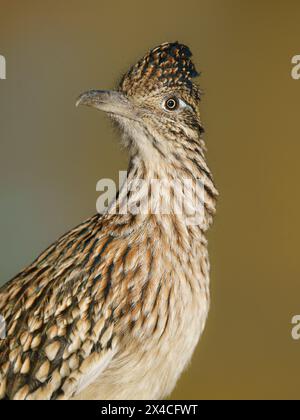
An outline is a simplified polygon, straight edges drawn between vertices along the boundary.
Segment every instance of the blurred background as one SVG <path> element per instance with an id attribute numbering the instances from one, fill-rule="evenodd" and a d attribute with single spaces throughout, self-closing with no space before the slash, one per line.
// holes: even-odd
<path id="1" fill-rule="evenodd" d="M 299 232 L 300 198 L 298 193 L 300 144 L 299 131 L 300 82 L 291 78 L 291 58 L 300 52 L 300 3 L 296 0 L 281 1 L 267 0 L 206 0 L 161 2 L 80 0 L 65 1 L 51 0 L 0 0 L 0 53 L 7 59 L 7 80 L 0 80 L 0 284 L 6 282 L 63 233 L 96 212 L 96 182 L 102 178 L 118 179 L 118 171 L 127 169 L 127 159 L 108 120 L 102 113 L 89 109 L 75 109 L 75 98 L 88 88 L 113 88 L 123 72 L 149 49 L 162 42 L 178 40 L 190 46 L 197 68 L 203 72 L 198 82 L 205 93 L 201 108 L 208 149 L 208 160 L 220 192 L 217 218 L 209 235 L 211 260 L 212 306 L 206 330 L 189 369 L 184 373 L 171 399 L 298 399 L 300 386 L 300 343 L 291 339 L 291 318 L 300 314 L 300 283 Z"/>

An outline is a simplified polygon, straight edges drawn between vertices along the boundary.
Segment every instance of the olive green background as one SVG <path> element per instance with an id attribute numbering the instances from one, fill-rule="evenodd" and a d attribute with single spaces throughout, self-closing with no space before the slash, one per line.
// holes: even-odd
<path id="1" fill-rule="evenodd" d="M 118 178 L 118 171 L 126 169 L 127 159 L 107 118 L 95 110 L 74 107 L 77 94 L 90 88 L 113 88 L 124 71 L 149 49 L 162 42 L 178 40 L 189 45 L 193 52 L 196 65 L 203 73 L 198 83 L 205 92 L 201 108 L 207 134 L 208 160 L 220 192 L 217 219 L 209 235 L 212 270 L 212 306 L 206 330 L 191 365 L 179 382 L 171 398 L 190 399 L 300 398 L 300 343 L 291 339 L 291 318 L 300 313 L 299 217 L 300 213 L 299 180 L 299 156 L 300 152 L 299 119 L 300 82 L 291 78 L 291 57 L 300 53 L 300 1 L 256 0 L 139 1 L 43 0 L 0 0 L 0 51 L 7 59 L 7 80 L 0 82 L 0 284 L 4 283 L 30 262 L 60 235 L 94 213 L 97 196 L 95 185 L 100 178 Z"/>

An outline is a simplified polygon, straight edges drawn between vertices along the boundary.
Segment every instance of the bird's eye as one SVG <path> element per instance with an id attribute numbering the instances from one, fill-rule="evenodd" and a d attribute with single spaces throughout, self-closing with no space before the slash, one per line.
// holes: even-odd
<path id="1" fill-rule="evenodd" d="M 168 98 L 165 102 L 165 106 L 166 110 L 171 111 L 177 110 L 179 106 L 179 100 L 175 97 L 170 97 L 172 98 Z"/>

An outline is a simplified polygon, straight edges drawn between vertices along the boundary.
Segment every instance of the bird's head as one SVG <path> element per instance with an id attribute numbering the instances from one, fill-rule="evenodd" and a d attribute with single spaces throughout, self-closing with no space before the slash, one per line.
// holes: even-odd
<path id="1" fill-rule="evenodd" d="M 138 152 L 149 158 L 156 154 L 166 158 L 180 155 L 184 147 L 192 142 L 201 143 L 200 139 L 203 129 L 201 123 L 198 107 L 200 99 L 200 90 L 192 81 L 198 74 L 191 60 L 191 52 L 187 46 L 176 43 L 165 43 L 152 50 L 145 56 L 124 75 L 116 91 L 93 90 L 80 95 L 77 104 L 90 106 L 106 112 L 121 126 L 125 135 L 126 143 L 132 152 Z"/>

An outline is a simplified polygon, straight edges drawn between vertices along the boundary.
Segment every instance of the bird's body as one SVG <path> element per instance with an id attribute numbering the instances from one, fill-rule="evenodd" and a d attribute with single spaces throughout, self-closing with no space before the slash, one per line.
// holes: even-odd
<path id="1" fill-rule="evenodd" d="M 6 322 L 7 338 L 0 341 L 0 398 L 18 399 L 158 399 L 167 396 L 173 389 L 178 378 L 190 359 L 205 325 L 209 307 L 209 263 L 205 233 L 212 221 L 217 193 L 204 157 L 204 145 L 201 135 L 202 129 L 196 108 L 200 93 L 191 81 L 194 71 L 188 48 L 175 43 L 163 45 L 153 50 L 122 79 L 119 92 L 111 93 L 94 91 L 81 97 L 80 102 L 102 109 L 113 115 L 124 134 L 124 141 L 131 154 L 127 185 L 122 187 L 117 198 L 104 216 L 97 215 L 65 235 L 47 250 L 29 267 L 0 289 L 0 313 Z M 139 206 L 149 197 L 153 179 L 171 181 L 170 195 L 177 200 L 182 196 L 186 206 L 182 212 L 163 213 L 150 211 L 124 212 L 125 200 L 127 209 Z M 194 207 L 192 193 L 182 191 L 174 181 L 188 178 L 203 181 L 203 214 L 199 223 L 187 223 L 189 214 L 186 208 Z M 153 109 L 164 100 L 169 101 L 180 95 L 176 115 L 169 110 Z M 147 187 L 137 192 L 128 192 L 128 186 L 138 179 L 144 181 Z M 155 200 L 156 207 L 165 200 L 165 194 L 159 193 Z M 181 112 L 179 104 L 185 104 Z"/>

